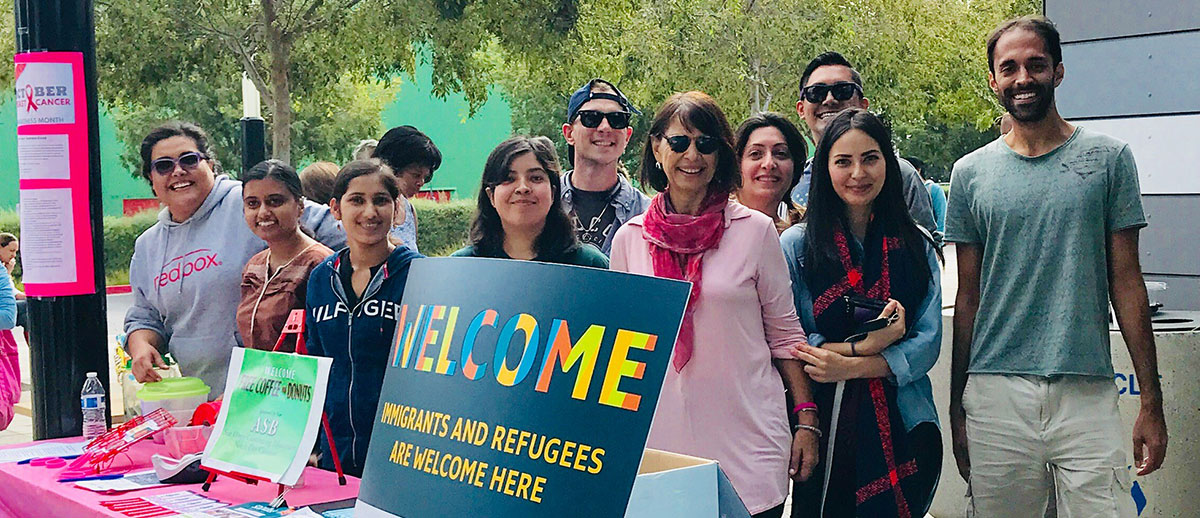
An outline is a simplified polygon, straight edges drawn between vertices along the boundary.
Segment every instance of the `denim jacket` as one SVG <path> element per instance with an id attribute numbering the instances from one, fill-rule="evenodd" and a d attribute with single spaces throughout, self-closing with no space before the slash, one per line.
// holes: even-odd
<path id="1" fill-rule="evenodd" d="M 606 256 L 610 256 L 613 239 L 619 227 L 633 217 L 643 213 L 650 206 L 650 198 L 633 187 L 631 183 L 623 176 L 618 175 L 618 182 L 616 191 L 610 201 L 616 212 L 616 224 L 612 226 L 601 248 L 601 252 Z M 561 196 L 565 211 L 569 213 L 573 211 L 573 194 L 575 190 L 570 180 L 573 171 L 568 171 L 562 178 L 562 192 Z"/>
<path id="2" fill-rule="evenodd" d="M 941 351 L 942 331 L 940 265 L 931 241 L 927 247 L 927 260 L 932 273 L 927 295 L 917 308 L 905 308 L 909 312 L 915 312 L 918 316 L 908 329 L 904 338 L 880 352 L 893 374 L 887 378 L 897 386 L 897 403 L 906 428 L 911 431 L 916 425 L 926 422 L 938 423 L 928 371 L 932 369 Z M 827 341 L 824 336 L 811 330 L 817 329 L 812 303 L 813 297 L 805 281 L 803 260 L 807 225 L 800 224 L 790 228 L 781 235 L 781 243 L 790 272 L 797 313 L 805 330 L 809 330 L 808 341 L 813 347 L 822 347 Z M 861 253 L 861 244 L 854 238 L 846 240 L 857 253 Z"/>

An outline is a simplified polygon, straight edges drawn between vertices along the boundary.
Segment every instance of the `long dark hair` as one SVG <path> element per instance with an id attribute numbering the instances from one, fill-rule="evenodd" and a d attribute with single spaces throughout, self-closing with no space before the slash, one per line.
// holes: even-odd
<path id="1" fill-rule="evenodd" d="M 490 154 L 486 161 L 478 194 L 477 209 L 470 231 L 470 241 L 477 254 L 483 256 L 498 256 L 502 254 L 505 235 L 500 218 L 488 195 L 488 190 L 507 180 L 512 162 L 520 155 L 531 152 L 546 172 L 551 186 L 551 203 L 542 232 L 534 242 L 534 252 L 539 257 L 548 257 L 568 252 L 580 246 L 573 227 L 562 205 L 561 198 L 561 173 L 558 158 L 552 141 L 545 137 L 514 136 L 499 144 Z"/>
<path id="2" fill-rule="evenodd" d="M 714 175 L 708 186 L 710 192 L 731 192 L 740 187 L 741 177 L 733 147 L 733 134 L 726 116 L 712 97 L 698 90 L 671 95 L 657 110 L 645 141 L 640 173 L 640 180 L 643 186 L 649 186 L 660 192 L 667 188 L 667 176 L 660 167 L 653 153 L 654 146 L 663 136 L 673 120 L 677 119 L 687 128 L 718 139 L 719 144 Z"/>
<path id="3" fill-rule="evenodd" d="M 210 160 L 215 173 L 220 174 L 220 165 L 211 149 L 207 133 L 199 126 L 190 122 L 172 121 L 163 124 L 151 130 L 143 140 L 140 146 L 140 153 L 142 161 L 141 174 L 145 180 L 150 181 L 151 155 L 154 145 L 161 141 L 174 136 L 185 136 L 194 141 L 198 151 Z"/>
<path id="4" fill-rule="evenodd" d="M 851 130 L 862 130 L 879 145 L 886 167 L 885 180 L 880 192 L 872 204 L 873 223 L 881 225 L 885 235 L 899 237 L 913 262 L 930 275 L 925 249 L 925 238 L 910 214 L 903 194 L 900 167 L 891 139 L 891 132 L 883 121 L 867 110 L 850 109 L 842 112 L 831 121 L 817 146 L 812 165 L 811 187 L 804 221 L 807 225 L 805 255 L 807 272 L 814 273 L 827 267 L 841 268 L 836 249 L 834 235 L 836 226 L 848 231 L 845 203 L 834 190 L 829 170 L 830 151 L 834 143 Z"/>

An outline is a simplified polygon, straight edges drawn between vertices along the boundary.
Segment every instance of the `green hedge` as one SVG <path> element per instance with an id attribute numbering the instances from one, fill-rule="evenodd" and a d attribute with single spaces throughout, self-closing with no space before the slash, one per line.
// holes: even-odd
<path id="1" fill-rule="evenodd" d="M 428 256 L 446 256 L 465 245 L 475 206 L 474 200 L 463 200 L 446 203 L 436 203 L 425 200 L 414 200 L 414 206 L 419 215 L 419 248 Z M 133 254 L 136 238 L 156 222 L 156 211 L 145 211 L 131 217 L 119 217 L 105 216 L 104 221 L 104 252 L 106 277 L 110 279 L 124 279 Z M 0 232 L 10 232 L 20 237 L 19 216 L 14 210 L 0 210 Z M 19 266 L 15 276 L 19 279 Z"/>
<path id="2" fill-rule="evenodd" d="M 105 217 L 103 222 L 105 235 L 104 244 L 105 271 L 107 277 L 117 272 L 128 271 L 133 252 L 136 239 L 157 221 L 157 211 L 146 210 L 131 217 Z"/>
<path id="3" fill-rule="evenodd" d="M 423 254 L 429 256 L 446 256 L 466 245 L 471 221 L 474 215 L 476 204 L 475 200 L 459 200 L 447 203 L 437 203 L 427 200 L 413 200 L 414 207 L 418 215 L 418 247 Z"/>
<path id="4" fill-rule="evenodd" d="M 122 278 L 121 272 L 127 271 L 132 257 L 136 238 L 156 221 L 156 211 L 145 211 L 132 217 L 122 217 L 106 216 L 103 221 L 105 237 L 104 242 L 105 271 L 106 277 L 113 278 L 115 273 L 117 278 Z M 3 209 L 0 213 L 0 232 L 10 232 L 20 237 L 19 216 L 15 211 Z M 19 266 L 15 276 L 20 277 Z"/>

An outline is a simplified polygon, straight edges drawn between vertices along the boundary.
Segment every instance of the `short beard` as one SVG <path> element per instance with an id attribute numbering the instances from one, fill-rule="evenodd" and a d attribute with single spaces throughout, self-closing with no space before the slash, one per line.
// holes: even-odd
<path id="1" fill-rule="evenodd" d="M 1006 92 L 999 97 L 1000 102 L 1014 120 L 1022 122 L 1037 122 L 1046 118 L 1054 99 L 1054 88 L 1039 84 L 1036 86 L 1036 93 L 1038 96 L 1038 101 L 1032 105 L 1028 105 L 1018 106 L 1014 100 L 1014 96 Z"/>

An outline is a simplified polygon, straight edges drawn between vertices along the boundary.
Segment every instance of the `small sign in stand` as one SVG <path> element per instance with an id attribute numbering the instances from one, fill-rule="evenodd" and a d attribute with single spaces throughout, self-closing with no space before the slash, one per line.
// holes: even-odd
<path id="1" fill-rule="evenodd" d="M 279 495 L 288 486 L 294 485 L 305 468 L 311 447 L 316 438 L 318 420 L 323 425 L 332 450 L 340 485 L 346 485 L 346 478 L 338 461 L 323 407 L 331 362 L 330 358 L 307 356 L 303 338 L 304 310 L 295 310 L 290 314 L 274 350 L 270 352 L 242 348 L 234 349 L 220 413 L 212 437 L 206 447 L 201 465 L 210 474 L 203 487 L 206 492 L 219 474 L 250 484 L 256 484 L 260 481 L 279 484 Z M 296 353 L 277 352 L 290 334 L 296 337 Z"/>

